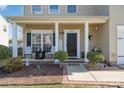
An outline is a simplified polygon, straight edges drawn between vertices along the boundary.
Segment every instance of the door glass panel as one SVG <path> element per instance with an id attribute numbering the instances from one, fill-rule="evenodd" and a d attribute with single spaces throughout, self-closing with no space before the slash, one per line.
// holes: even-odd
<path id="1" fill-rule="evenodd" d="M 34 53 L 41 50 L 41 34 L 39 33 L 32 33 L 32 52 Z"/>
<path id="2" fill-rule="evenodd" d="M 51 50 L 53 42 L 53 34 L 51 33 L 44 33 L 43 36 L 43 51 L 47 52 L 51 52 Z"/>

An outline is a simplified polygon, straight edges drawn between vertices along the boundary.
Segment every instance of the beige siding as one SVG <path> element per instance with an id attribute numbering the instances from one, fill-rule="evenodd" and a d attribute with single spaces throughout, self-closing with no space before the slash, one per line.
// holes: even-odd
<path id="1" fill-rule="evenodd" d="M 98 35 L 97 40 L 98 44 L 97 42 L 98 45 L 98 49 L 99 48 L 102 50 L 105 57 L 108 62 L 109 60 L 109 21 L 106 22 L 106 23 L 99 25 L 98 26 L 97 35 L 98 33 L 97 37 Z"/>
<path id="2" fill-rule="evenodd" d="M 78 5 L 77 8 L 77 13 L 75 14 L 68 14 L 67 12 L 67 8 L 66 10 L 67 6 L 65 5 L 60 5 L 60 13 L 59 14 L 49 14 L 48 10 L 49 12 L 49 6 L 47 5 L 42 5 L 43 11 L 43 13 L 41 14 L 31 14 L 31 6 L 29 5 L 25 5 L 24 8 L 24 16 L 40 16 L 45 15 L 49 16 L 47 15 L 51 16 L 52 15 L 52 16 L 56 15 L 61 16 L 69 15 L 73 15 L 82 16 L 80 15 L 84 16 L 88 16 L 86 15 L 90 16 L 99 15 L 104 16 L 108 16 L 109 14 L 109 7 L 104 5 L 105 6 L 93 5 Z"/>
<path id="3" fill-rule="evenodd" d="M 92 50 L 93 47 L 97 47 L 97 40 L 98 36 L 97 35 L 97 31 L 95 29 L 96 25 L 90 25 L 89 28 L 89 34 L 92 34 L 93 36 L 94 37 L 90 40 L 89 41 L 89 50 Z"/>
<path id="4" fill-rule="evenodd" d="M 117 33 L 116 29 L 117 25 L 124 25 L 124 6 L 110 6 L 110 61 L 115 62 L 117 61 L 117 41 L 116 43 L 117 39 L 116 36 L 117 38 Z"/>

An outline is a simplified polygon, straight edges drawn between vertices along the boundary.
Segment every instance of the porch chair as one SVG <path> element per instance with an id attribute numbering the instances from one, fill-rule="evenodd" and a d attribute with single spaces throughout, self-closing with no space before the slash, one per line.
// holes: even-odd
<path id="1" fill-rule="evenodd" d="M 51 49 L 51 52 L 45 53 L 47 54 L 47 58 L 53 58 L 54 52 L 55 52 L 55 48 L 53 46 Z"/>
<path id="2" fill-rule="evenodd" d="M 24 57 L 26 58 L 29 57 L 27 58 L 32 58 L 32 54 L 31 49 L 30 47 L 26 47 L 24 50 Z"/>

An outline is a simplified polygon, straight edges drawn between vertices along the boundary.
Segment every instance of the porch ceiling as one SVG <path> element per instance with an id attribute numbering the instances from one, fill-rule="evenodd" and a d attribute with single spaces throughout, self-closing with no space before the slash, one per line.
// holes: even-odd
<path id="1" fill-rule="evenodd" d="M 29 16 L 31 17 L 27 16 L 19 16 L 21 17 L 17 16 L 10 16 L 12 17 L 8 17 L 8 19 L 9 21 L 17 23 L 18 25 L 22 25 L 34 23 L 52 23 L 56 22 L 63 23 L 83 23 L 87 22 L 92 23 L 104 23 L 110 18 L 107 16 L 37 16 L 33 17 Z"/>

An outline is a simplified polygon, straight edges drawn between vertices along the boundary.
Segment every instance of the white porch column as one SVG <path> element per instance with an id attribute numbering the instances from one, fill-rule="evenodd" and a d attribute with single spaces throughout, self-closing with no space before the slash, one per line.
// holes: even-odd
<path id="1" fill-rule="evenodd" d="M 59 35 L 58 26 L 58 22 L 55 22 L 55 52 L 59 51 L 58 50 L 59 40 Z"/>
<path id="2" fill-rule="evenodd" d="M 16 23 L 13 23 L 12 38 L 12 55 L 13 57 L 17 57 L 17 27 Z"/>
<path id="3" fill-rule="evenodd" d="M 89 23 L 87 21 L 85 24 L 85 32 L 84 30 L 85 36 L 85 57 L 84 61 L 87 62 L 89 62 L 87 58 L 87 54 L 89 50 Z"/>

